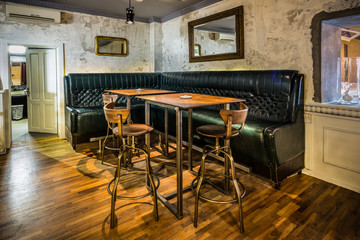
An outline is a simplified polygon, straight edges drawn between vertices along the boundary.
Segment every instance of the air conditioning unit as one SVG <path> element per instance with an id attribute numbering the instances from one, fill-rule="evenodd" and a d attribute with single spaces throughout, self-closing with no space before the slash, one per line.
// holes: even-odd
<path id="1" fill-rule="evenodd" d="M 215 33 L 215 40 L 218 41 L 235 41 L 236 37 L 235 34 L 231 34 L 219 33 Z"/>
<path id="2" fill-rule="evenodd" d="M 10 19 L 23 19 L 34 20 L 51 22 L 56 23 L 60 23 L 61 18 L 60 11 L 53 9 L 37 7 L 27 5 L 8 3 L 6 3 L 6 17 Z"/>

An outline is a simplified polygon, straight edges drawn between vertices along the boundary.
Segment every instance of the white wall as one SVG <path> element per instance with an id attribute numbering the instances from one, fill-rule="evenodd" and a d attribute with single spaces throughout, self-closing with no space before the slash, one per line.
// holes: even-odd
<path id="1" fill-rule="evenodd" d="M 8 66 L 7 44 L 22 44 L 36 46 L 49 46 L 57 48 L 59 55 L 58 98 L 59 134 L 61 138 L 65 138 L 64 111 L 63 74 L 77 73 L 128 72 L 146 72 L 153 71 L 154 67 L 150 63 L 150 28 L 149 24 L 137 22 L 134 26 L 125 24 L 125 20 L 75 13 L 64 13 L 62 16 L 62 24 L 56 24 L 36 21 L 22 20 L 10 20 L 6 18 L 5 11 L 6 2 L 0 1 L 0 33 L 1 45 L 0 54 L 1 64 L 0 83 L 1 89 L 10 89 L 10 84 Z M 126 38 L 128 40 L 129 54 L 127 57 L 117 57 L 99 56 L 95 54 L 94 40 L 97 35 Z M 4 109 L 5 120 L 6 146 L 10 147 L 11 130 L 10 107 L 8 106 Z M 5 106 L 10 104 L 10 95 L 8 100 L 5 99 Z"/>
<path id="2" fill-rule="evenodd" d="M 329 12 L 343 10 L 352 7 L 360 6 L 360 1 L 356 0 L 344 1 L 322 0 L 301 1 L 293 0 L 225 0 L 200 10 L 192 12 L 183 16 L 169 21 L 163 24 L 163 30 L 164 34 L 163 41 L 163 71 L 185 71 L 208 70 L 230 70 L 253 69 L 293 69 L 305 74 L 305 101 L 312 101 L 314 93 L 312 78 L 313 67 L 312 54 L 311 31 L 310 27 L 312 19 L 316 14 L 322 11 Z M 194 63 L 189 63 L 188 44 L 188 22 L 193 20 L 236 7 L 244 5 L 244 19 L 245 59 Z"/>
<path id="3" fill-rule="evenodd" d="M 65 13 L 64 19 L 66 23 L 59 24 L 45 23 L 34 21 L 8 20 L 5 16 L 5 3 L 0 1 L 0 36 L 7 40 L 11 40 L 26 39 L 33 42 L 39 41 L 46 42 L 55 42 L 64 43 L 65 47 L 65 60 L 66 74 L 80 72 L 137 72 L 150 71 L 149 62 L 149 24 L 137 22 L 134 26 L 125 24 L 125 20 L 109 18 L 77 13 Z M 129 57 L 118 57 L 98 56 L 95 54 L 94 39 L 98 35 L 117 37 L 122 37 L 127 39 L 129 43 Z"/>

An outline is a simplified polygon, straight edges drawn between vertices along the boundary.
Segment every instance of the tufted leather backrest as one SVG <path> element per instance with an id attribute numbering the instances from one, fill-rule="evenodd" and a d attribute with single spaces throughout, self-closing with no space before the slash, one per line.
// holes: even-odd
<path id="1" fill-rule="evenodd" d="M 80 74 L 70 74 L 64 78 L 65 84 L 65 101 L 67 106 L 76 107 L 102 107 L 102 95 L 106 89 L 145 88 L 158 88 L 182 92 L 192 92 L 196 93 L 214 95 L 246 99 L 245 103 L 249 108 L 248 118 L 253 118 L 278 123 L 295 122 L 299 104 L 302 100 L 301 91 L 301 87 L 303 79 L 303 75 L 294 70 L 274 70 L 252 71 L 216 71 L 182 72 L 150 73 L 104 73 L 94 74 L 90 73 Z M 119 97 L 116 104 L 126 105 L 126 97 Z M 211 109 L 219 110 L 223 106 L 212 106 Z M 132 98 L 134 104 L 142 101 L 138 99 Z M 233 110 L 238 106 L 232 106 Z"/>
<path id="2" fill-rule="evenodd" d="M 65 84 L 65 101 L 67 106 L 76 107 L 103 107 L 102 95 L 106 90 L 113 89 L 142 88 L 159 88 L 159 73 L 97 73 L 99 74 L 91 73 L 85 73 L 83 74 L 69 74 L 64 78 Z M 126 97 L 119 97 L 117 104 L 126 105 Z M 131 100 L 136 103 L 141 101 L 135 98 Z"/>
<path id="3" fill-rule="evenodd" d="M 278 123 L 294 122 L 296 118 L 300 96 L 300 88 L 303 75 L 297 73 L 297 71 L 287 70 L 275 70 L 271 71 L 217 71 L 195 72 L 170 72 L 162 74 L 160 84 L 162 89 L 172 90 L 182 92 L 190 92 L 246 99 L 245 103 L 249 108 L 249 113 L 248 117 Z M 219 110 L 223 106 L 216 106 L 211 108 Z"/>

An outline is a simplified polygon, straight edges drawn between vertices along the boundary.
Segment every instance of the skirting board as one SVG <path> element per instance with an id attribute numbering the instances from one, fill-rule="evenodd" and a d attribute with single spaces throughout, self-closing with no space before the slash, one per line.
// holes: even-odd
<path id="1" fill-rule="evenodd" d="M 304 174 L 317 178 L 330 183 L 356 192 L 360 193 L 360 185 L 355 185 L 344 182 L 337 179 L 326 176 L 315 174 L 311 171 L 307 169 L 303 169 L 302 172 Z"/>

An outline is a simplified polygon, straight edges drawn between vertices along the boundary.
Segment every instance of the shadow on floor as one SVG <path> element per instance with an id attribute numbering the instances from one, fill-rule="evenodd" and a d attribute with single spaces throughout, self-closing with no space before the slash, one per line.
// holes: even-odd
<path id="1" fill-rule="evenodd" d="M 16 142 L 21 141 L 34 139 L 39 138 L 54 136 L 58 135 L 57 134 L 39 133 L 29 133 L 28 130 L 28 119 L 22 119 L 20 120 L 12 121 L 12 142 Z"/>

